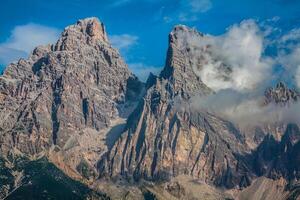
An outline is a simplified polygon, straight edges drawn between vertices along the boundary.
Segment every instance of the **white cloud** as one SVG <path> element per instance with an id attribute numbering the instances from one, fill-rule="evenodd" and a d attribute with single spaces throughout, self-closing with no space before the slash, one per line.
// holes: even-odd
<path id="1" fill-rule="evenodd" d="M 243 94 L 239 92 L 229 89 L 225 90 L 222 90 L 212 95 L 204 97 L 194 96 L 191 100 L 191 109 L 196 110 L 206 111 L 217 115 L 231 121 L 237 125 L 242 128 L 264 125 L 270 123 L 274 124 L 277 123 L 300 123 L 300 104 L 299 102 L 291 104 L 288 106 L 280 106 L 272 103 L 264 106 L 264 99 L 263 93 L 249 93 Z"/>
<path id="2" fill-rule="evenodd" d="M 18 60 L 20 58 L 24 58 L 28 56 L 28 53 L 27 53 L 23 51 L 7 47 L 3 45 L 0 45 L 0 64 L 6 65 L 10 63 L 11 62 Z"/>
<path id="3" fill-rule="evenodd" d="M 194 33 L 183 31 L 181 36 L 179 36 L 182 48 L 190 47 L 189 57 L 194 71 L 206 85 L 216 91 L 229 88 L 241 91 L 246 89 L 250 89 L 254 88 L 268 77 L 271 77 L 273 60 L 269 58 L 264 57 L 263 35 L 254 20 L 246 20 L 229 28 L 225 34 L 218 36 L 213 36 L 207 35 L 203 37 Z"/>
<path id="4" fill-rule="evenodd" d="M 291 78 L 291 80 L 294 80 L 298 88 L 300 88 L 300 45 L 293 48 L 288 52 L 290 53 L 285 52 L 281 52 L 277 58 L 277 60 L 285 69 L 287 74 L 286 75 L 286 76 Z"/>
<path id="5" fill-rule="evenodd" d="M 145 82 L 147 79 L 150 73 L 153 73 L 154 75 L 158 75 L 160 72 L 162 68 L 162 67 L 149 66 L 142 63 L 131 63 L 127 65 L 129 66 L 129 68 L 140 80 Z"/>
<path id="6" fill-rule="evenodd" d="M 29 24 L 17 26 L 12 30 L 11 35 L 6 42 L 0 44 L 0 63 L 7 64 L 20 58 L 21 57 L 26 57 L 36 46 L 41 45 L 52 43 L 57 40 L 59 35 L 59 31 L 55 28 L 45 26 L 33 23 L 29 23 Z"/>
<path id="7" fill-rule="evenodd" d="M 200 13 L 206 12 L 212 8 L 212 4 L 211 0 L 190 0 L 188 1 L 190 6 L 192 10 L 192 12 L 202 12 Z"/>
<path id="8" fill-rule="evenodd" d="M 294 103 L 290 103 L 286 106 L 280 106 L 272 103 L 265 105 L 264 100 L 264 93 L 272 80 L 283 80 L 282 73 L 278 73 L 274 67 L 280 64 L 285 68 L 285 80 L 291 85 L 291 80 L 295 80 L 296 85 L 300 88 L 300 33 L 299 29 L 292 30 L 280 38 L 276 37 L 272 44 L 278 48 L 278 56 L 271 58 L 264 56 L 266 34 L 260 28 L 254 20 L 247 20 L 238 25 L 231 26 L 226 33 L 220 36 L 187 36 L 181 41 L 180 45 L 185 49 L 188 44 L 191 49 L 191 58 L 194 70 L 208 86 L 212 87 L 216 92 L 208 96 L 195 96 L 191 98 L 190 103 L 193 110 L 202 110 L 213 113 L 237 124 L 238 126 L 243 127 L 264 125 L 270 123 L 300 123 L 300 102 Z M 224 73 L 226 66 L 231 68 L 233 72 Z M 277 30 L 272 28 L 271 34 Z M 202 66 L 200 60 L 204 61 Z M 206 54 L 203 54 L 206 48 Z"/>
<path id="9" fill-rule="evenodd" d="M 286 34 L 281 37 L 280 42 L 283 43 L 289 42 L 292 41 L 298 41 L 299 43 L 300 39 L 300 28 L 298 29 L 294 29 L 290 31 Z"/>
<path id="10" fill-rule="evenodd" d="M 289 81 L 293 80 L 295 84 L 296 83 L 297 87 L 300 88 L 300 29 L 294 29 L 285 34 L 278 40 L 276 44 L 278 49 L 278 55 L 276 59 L 279 64 L 285 69 L 285 74 L 284 74 L 289 80 Z"/>
<path id="11" fill-rule="evenodd" d="M 263 36 L 254 20 L 247 20 L 240 23 L 242 24 L 231 26 L 227 33 L 217 39 L 218 44 L 216 46 L 216 50 L 219 55 L 223 61 L 227 66 L 231 67 L 232 71 L 231 78 L 231 83 L 230 87 L 238 90 L 251 89 L 255 87 L 260 83 L 267 77 L 271 77 L 272 63 L 270 59 L 263 57 L 264 50 L 263 41 Z"/>
<path id="12" fill-rule="evenodd" d="M 213 5 L 211 0 L 181 0 L 180 5 L 181 3 L 180 12 L 178 16 L 179 21 L 186 22 L 190 21 L 194 21 L 198 20 L 198 16 L 200 13 L 204 13 L 208 11 L 212 8 Z"/>
<path id="13" fill-rule="evenodd" d="M 123 34 L 119 35 L 114 35 L 110 36 L 110 39 L 112 46 L 118 48 L 120 50 L 125 50 L 131 47 L 136 44 L 137 44 L 138 38 L 137 36 L 126 34 Z"/>

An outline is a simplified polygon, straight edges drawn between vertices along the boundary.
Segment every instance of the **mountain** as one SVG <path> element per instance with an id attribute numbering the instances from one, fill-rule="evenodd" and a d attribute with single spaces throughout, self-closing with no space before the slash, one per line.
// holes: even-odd
<path id="1" fill-rule="evenodd" d="M 231 123 L 209 113 L 195 112 L 188 106 L 184 105 L 193 94 L 200 93 L 203 95 L 209 94 L 210 90 L 197 76 L 193 71 L 189 60 L 185 59 L 189 57 L 189 52 L 184 49 L 179 49 L 177 38 L 178 31 L 191 31 L 185 27 L 179 26 L 172 31 L 169 37 L 170 46 L 168 52 L 167 62 L 166 66 L 159 77 L 154 77 L 148 87 L 146 95 L 132 115 L 129 118 L 124 132 L 114 146 L 99 164 L 99 169 L 110 176 L 122 175 L 132 177 L 135 179 L 143 178 L 148 180 L 157 180 L 162 179 L 167 180 L 171 177 L 184 174 L 199 178 L 216 185 L 230 187 L 239 186 L 243 187 L 248 185 L 251 174 L 246 171 L 246 164 L 239 156 L 248 150 L 244 145 L 244 138 L 234 127 Z"/>
<path id="2" fill-rule="evenodd" d="M 176 26 L 169 35 L 169 45 L 165 67 L 158 76 L 150 74 L 146 83 L 142 83 L 135 75 L 131 73 L 117 50 L 111 46 L 103 24 L 97 18 L 87 18 L 65 28 L 61 36 L 55 44 L 37 47 L 27 59 L 8 65 L 0 79 L 0 170 L 1 174 L 0 197 L 7 199 L 38 199 L 42 198 L 59 199 L 272 199 L 297 199 L 300 190 L 298 185 L 300 160 L 299 147 L 300 132 L 297 123 L 272 124 L 242 129 L 235 123 L 214 113 L 194 108 L 198 101 L 191 103 L 191 99 L 195 96 L 203 98 L 216 92 L 204 83 L 198 71 L 207 67 L 207 61 L 216 59 L 209 43 L 198 49 L 193 43 L 187 42 L 186 37 L 191 37 L 193 42 L 207 41 L 207 36 L 183 25 Z M 262 107 L 271 104 L 280 107 L 290 106 L 298 102 L 298 93 L 280 81 L 274 88 L 268 88 L 263 96 L 264 100 Z M 219 65 L 217 77 L 223 80 L 230 79 L 232 68 L 224 63 Z"/>
<path id="3" fill-rule="evenodd" d="M 272 87 L 266 90 L 265 95 L 265 103 L 268 104 L 272 102 L 276 104 L 279 104 L 283 106 L 287 104 L 297 102 L 299 99 L 299 95 L 295 90 L 288 88 L 284 82 L 279 82 L 273 89 Z"/>
<path id="4" fill-rule="evenodd" d="M 90 18 L 83 20 L 79 20 L 75 25 L 67 26 L 56 44 L 35 48 L 27 60 L 22 59 L 15 63 L 9 64 L 0 79 L 0 114 L 1 118 L 0 127 L 0 150 L 3 157 L 19 154 L 34 158 L 44 155 L 70 175 L 76 177 L 84 176 L 95 173 L 93 167 L 101 153 L 106 151 L 107 146 L 105 138 L 106 129 L 121 124 L 134 107 L 144 91 L 144 86 L 128 69 L 117 50 L 113 49 L 109 43 L 105 30 L 104 25 L 95 18 Z M 83 173 L 82 167 L 85 169 Z"/>

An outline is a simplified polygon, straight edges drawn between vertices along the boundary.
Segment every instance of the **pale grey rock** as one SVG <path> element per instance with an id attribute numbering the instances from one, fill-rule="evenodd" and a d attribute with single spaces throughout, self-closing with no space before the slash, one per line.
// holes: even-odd
<path id="1" fill-rule="evenodd" d="M 103 24 L 97 18 L 90 18 L 78 21 L 75 25 L 67 26 L 56 44 L 36 48 L 27 60 L 22 59 L 8 66 L 0 78 L 0 118 L 0 151 L 2 155 L 18 152 L 31 156 L 35 156 L 39 154 L 49 154 L 50 159 L 67 172 L 71 169 L 76 172 L 76 167 L 84 161 L 95 171 L 93 166 L 102 152 L 106 151 L 105 136 L 107 130 L 121 119 L 120 117 L 126 117 L 135 107 L 144 90 L 144 85 L 131 73 L 116 49 L 112 48 L 108 40 Z"/>
<path id="2" fill-rule="evenodd" d="M 266 104 L 273 103 L 278 104 L 282 106 L 286 106 L 285 105 L 297 102 L 299 98 L 299 94 L 296 90 L 288 88 L 286 84 L 283 82 L 278 82 L 274 88 L 272 88 L 272 87 L 266 90 L 265 93 L 265 102 Z"/>
<path id="3" fill-rule="evenodd" d="M 116 177 L 121 176 L 128 178 L 133 177 L 134 180 L 144 179 L 153 181 L 164 180 L 168 180 L 173 177 L 184 174 L 200 179 L 207 183 L 230 188 L 238 187 L 244 187 L 250 184 L 252 173 L 247 170 L 247 164 L 242 158 L 247 151 L 247 147 L 243 137 L 239 132 L 231 123 L 208 113 L 196 112 L 188 105 L 189 98 L 196 94 L 205 95 L 209 94 L 213 91 L 208 88 L 194 72 L 190 63 L 186 58 L 189 51 L 178 49 L 176 31 L 195 31 L 181 26 L 175 28 L 171 33 L 169 37 L 169 47 L 166 66 L 163 70 L 159 77 L 151 75 L 147 82 L 148 89 L 144 98 L 140 103 L 138 107 L 128 119 L 125 131 L 113 147 L 98 163 L 98 167 L 102 176 Z"/>
<path id="4" fill-rule="evenodd" d="M 195 73 L 192 47 L 181 43 L 181 33 L 187 33 L 201 40 L 205 35 L 182 25 L 176 26 L 170 34 L 166 65 L 159 76 L 150 75 L 145 85 L 141 83 L 128 69 L 117 50 L 111 47 L 103 25 L 97 18 L 88 18 L 66 28 L 55 44 L 36 48 L 28 58 L 9 65 L 0 79 L 0 165 L 4 166 L 6 162 L 1 160 L 12 158 L 16 155 L 29 157 L 35 159 L 43 155 L 70 176 L 81 181 L 95 189 L 106 190 L 115 197 L 120 194 L 125 198 L 141 198 L 145 193 L 157 196 L 192 199 L 197 198 L 197 193 L 200 188 L 203 196 L 208 188 L 211 197 L 221 199 L 224 194 L 206 185 L 230 189 L 238 192 L 245 187 L 262 184 L 251 181 L 260 176 L 265 176 L 275 180 L 286 180 L 281 186 L 291 183 L 296 187 L 287 189 L 297 193 L 297 181 L 300 177 L 299 160 L 299 148 L 300 132 L 297 124 L 288 124 L 267 129 L 255 129 L 257 136 L 256 146 L 252 147 L 247 142 L 248 136 L 227 120 L 209 113 L 196 111 L 189 104 L 189 99 L 195 95 L 204 96 L 215 92 L 204 84 L 200 77 Z M 265 104 L 273 103 L 281 105 L 298 101 L 298 93 L 280 83 L 275 87 L 266 91 Z M 2 197 L 11 190 L 12 181 L 8 181 L 0 190 Z M 225 64 L 219 72 L 223 79 L 232 72 Z M 199 67 L 205 67 L 205 60 L 198 54 Z M 209 45 L 197 52 L 210 54 Z M 281 137 L 274 139 L 274 134 L 280 127 Z M 261 196 L 261 190 L 256 195 Z"/>

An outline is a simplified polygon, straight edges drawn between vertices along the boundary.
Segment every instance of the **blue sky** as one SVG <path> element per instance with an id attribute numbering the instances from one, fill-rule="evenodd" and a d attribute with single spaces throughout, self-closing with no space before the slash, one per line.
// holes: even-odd
<path id="1" fill-rule="evenodd" d="M 215 35 L 223 34 L 227 28 L 246 19 L 253 19 L 261 23 L 265 22 L 271 19 L 277 19 L 275 26 L 280 29 L 280 35 L 300 26 L 300 1 L 296 0 L 211 0 L 99 0 L 53 0 L 49 1 L 39 0 L 2 0 L 0 10 L 0 65 L 4 66 L 17 56 L 26 57 L 33 45 L 42 43 L 55 41 L 58 34 L 62 31 L 65 26 L 75 23 L 78 19 L 94 16 L 98 17 L 105 25 L 108 33 L 111 37 L 115 45 L 119 47 L 123 56 L 131 68 L 138 73 L 142 73 L 138 70 L 154 71 L 160 68 L 164 65 L 167 47 L 168 34 L 176 24 L 184 24 L 192 27 L 196 27 L 199 31 Z"/>

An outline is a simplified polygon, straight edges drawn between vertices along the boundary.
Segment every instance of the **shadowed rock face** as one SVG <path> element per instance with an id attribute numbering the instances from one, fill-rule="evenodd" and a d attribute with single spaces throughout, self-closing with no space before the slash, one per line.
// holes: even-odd
<path id="1" fill-rule="evenodd" d="M 124 104 L 130 104 L 134 109 L 144 86 L 128 69 L 117 50 L 113 49 L 109 43 L 103 24 L 97 18 L 88 18 L 66 28 L 61 35 L 56 44 L 36 48 L 27 60 L 22 59 L 15 63 L 9 65 L 0 79 L 0 151 L 3 156 L 13 152 L 21 152 L 27 155 L 36 155 L 40 153 L 47 153 L 51 146 L 56 145 L 55 152 L 62 152 L 60 156 L 56 154 L 54 162 L 69 166 L 73 169 L 83 160 L 92 167 L 97 158 L 106 148 L 105 142 L 100 138 L 105 136 L 103 131 L 110 127 L 119 117 L 119 109 Z M 59 157 L 63 155 L 67 156 L 62 163 Z M 135 98 L 127 99 L 133 95 Z"/>
<path id="2" fill-rule="evenodd" d="M 277 179 L 283 178 L 288 181 L 292 181 L 300 179 L 300 170 L 299 166 L 300 162 L 300 155 L 299 151 L 300 143 L 300 134 L 299 127 L 295 124 L 289 124 L 286 129 L 281 141 L 276 141 L 272 135 L 267 135 L 259 146 L 253 154 L 253 169 L 257 174 L 259 176 L 265 176 L 276 180 Z"/>

